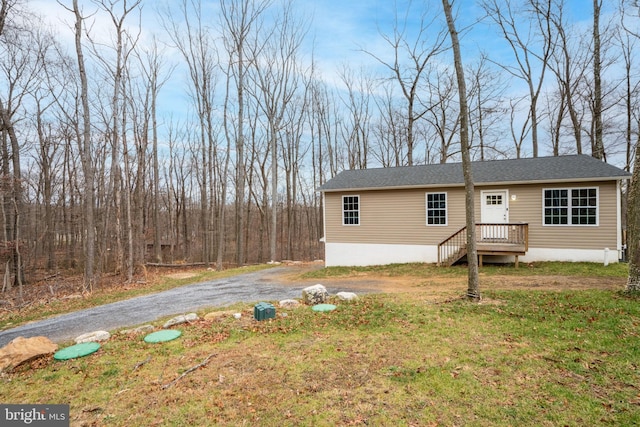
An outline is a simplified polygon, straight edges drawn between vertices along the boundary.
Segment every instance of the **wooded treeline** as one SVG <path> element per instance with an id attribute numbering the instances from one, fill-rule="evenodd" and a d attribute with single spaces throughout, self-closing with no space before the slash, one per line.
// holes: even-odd
<path id="1" fill-rule="evenodd" d="M 321 196 L 314 189 L 343 169 L 460 161 L 458 92 L 446 24 L 439 2 L 398 3 L 391 27 L 380 27 L 376 50 L 354 45 L 354 54 L 370 62 L 367 67 L 349 65 L 350 57 L 329 76 L 313 41 L 332 34 L 313 34 L 306 2 L 281 0 L 184 0 L 164 2 L 137 0 L 61 0 L 50 8 L 65 12 L 65 28 L 54 30 L 28 0 L 1 0 L 0 19 L 0 152 L 3 289 L 27 283 L 33 270 L 74 268 L 84 272 L 87 292 L 105 274 L 120 274 L 130 281 L 145 262 L 201 262 L 215 267 L 287 259 L 314 259 L 323 257 Z M 637 2 L 592 0 L 589 21 L 577 20 L 568 0 L 481 0 L 453 3 L 454 11 L 473 6 L 478 16 L 457 17 L 465 58 L 470 150 L 473 160 L 586 153 L 631 170 L 640 128 L 640 74 L 637 62 L 639 13 Z M 492 40 L 491 51 L 481 51 L 478 33 Z"/>

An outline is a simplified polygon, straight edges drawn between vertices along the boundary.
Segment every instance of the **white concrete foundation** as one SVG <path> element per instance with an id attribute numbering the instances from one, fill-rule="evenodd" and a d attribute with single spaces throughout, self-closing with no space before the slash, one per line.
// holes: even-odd
<path id="1" fill-rule="evenodd" d="M 421 262 L 433 263 L 437 262 L 437 246 L 402 245 L 384 244 L 366 244 L 344 243 L 325 243 L 325 266 L 363 266 L 380 265 L 400 263 Z"/>
<path id="2" fill-rule="evenodd" d="M 325 266 L 366 266 L 416 262 L 437 263 L 437 246 L 421 245 L 366 244 L 346 243 L 325 243 Z M 564 261 L 569 262 L 590 262 L 605 263 L 605 253 L 605 248 L 592 250 L 578 249 L 529 248 L 527 254 L 519 257 L 520 262 Z M 484 256 L 484 262 L 504 262 L 509 263 L 514 261 L 514 256 L 496 257 Z M 619 250 L 609 250 L 606 259 L 607 263 L 617 263 L 619 259 Z"/>
<path id="3" fill-rule="evenodd" d="M 520 257 L 521 262 L 552 261 L 581 262 L 588 262 L 605 263 L 605 253 L 607 253 L 607 263 L 618 263 L 620 256 L 619 251 L 615 250 L 605 251 L 605 248 L 588 250 L 589 249 L 561 249 L 529 248 L 526 255 Z"/>

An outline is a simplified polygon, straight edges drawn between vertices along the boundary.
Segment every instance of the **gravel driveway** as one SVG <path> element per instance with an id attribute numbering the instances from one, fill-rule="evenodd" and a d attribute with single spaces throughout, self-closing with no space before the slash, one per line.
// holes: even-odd
<path id="1" fill-rule="evenodd" d="M 70 340 L 84 333 L 100 330 L 112 330 L 125 327 L 130 327 L 154 321 L 160 318 L 187 313 L 208 307 L 219 307 L 241 302 L 274 301 L 289 298 L 300 298 L 302 289 L 308 285 L 283 284 L 278 282 L 279 277 L 288 271 L 288 267 L 279 267 L 217 280 L 188 285 L 154 294 L 134 298 L 66 314 L 43 320 L 34 322 L 0 332 L 0 348 L 18 336 L 26 337 L 45 336 L 55 342 Z M 328 291 L 332 294 L 351 289 L 345 288 L 338 289 L 327 286 Z"/>

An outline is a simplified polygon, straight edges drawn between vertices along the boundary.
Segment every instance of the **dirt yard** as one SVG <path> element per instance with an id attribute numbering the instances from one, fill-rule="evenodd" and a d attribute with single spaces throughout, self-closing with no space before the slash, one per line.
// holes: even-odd
<path id="1" fill-rule="evenodd" d="M 457 291 L 462 292 L 466 291 L 467 281 L 466 276 L 454 276 L 448 275 L 425 277 L 406 276 L 398 277 L 391 277 L 369 273 L 361 273 L 347 277 L 315 279 L 300 279 L 301 275 L 309 271 L 322 268 L 322 264 L 314 263 L 299 263 L 290 265 L 291 270 L 281 277 L 283 283 L 299 286 L 302 282 L 311 284 L 320 283 L 328 287 L 346 286 L 357 289 L 372 290 L 386 293 L 405 292 L 424 292 L 433 293 L 435 297 L 439 294 L 449 294 Z M 554 290 L 604 289 L 615 290 L 623 290 L 626 282 L 624 278 L 610 277 L 533 276 L 515 276 L 497 275 L 485 276 L 480 270 L 480 283 L 481 289 L 521 289 Z"/>
<path id="2" fill-rule="evenodd" d="M 461 295 L 466 291 L 466 276 L 448 274 L 425 276 L 402 276 L 394 277 L 368 272 L 359 272 L 347 277 L 312 279 L 300 278 L 304 273 L 323 268 L 323 262 L 291 262 L 282 264 L 288 269 L 272 280 L 293 286 L 309 285 L 320 283 L 329 288 L 345 288 L 367 292 L 395 293 L 400 292 L 423 292 L 433 299 Z M 544 276 L 537 275 L 525 276 L 511 276 L 483 275 L 481 270 L 480 275 L 481 292 L 491 289 L 522 289 L 555 290 L 602 289 L 623 290 L 626 282 L 624 278 L 600 277 Z M 69 300 L 82 297 L 82 278 L 78 276 L 55 275 L 41 280 L 36 280 L 34 284 L 25 287 L 22 301 L 19 296 L 19 291 L 16 287 L 0 295 L 0 317 L 18 309 L 58 300 Z M 115 291 L 142 288 L 165 277 L 177 279 L 186 279 L 197 276 L 196 271 L 184 268 L 174 269 L 150 269 L 143 280 L 127 283 L 117 276 L 104 277 L 93 292 L 107 294 Z"/>

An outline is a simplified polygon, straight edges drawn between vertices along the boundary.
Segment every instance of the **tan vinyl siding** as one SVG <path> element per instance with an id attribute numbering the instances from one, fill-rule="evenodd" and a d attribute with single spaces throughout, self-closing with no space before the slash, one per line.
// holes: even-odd
<path id="1" fill-rule="evenodd" d="M 460 187 L 429 189 L 383 190 L 352 192 L 325 192 L 325 219 L 326 241 L 332 243 L 360 243 L 436 245 L 465 225 L 464 190 Z M 615 250 L 617 233 L 616 226 L 616 181 L 603 182 L 535 185 L 529 184 L 506 186 L 476 187 L 476 221 L 481 222 L 481 210 L 480 203 L 481 191 L 494 190 L 508 190 L 509 222 L 525 222 L 529 224 L 529 248 L 552 248 L 599 249 L 607 247 Z M 543 189 L 560 188 L 587 188 L 598 187 L 598 226 L 543 226 Z M 447 194 L 447 225 L 426 225 L 426 193 L 443 192 Z M 342 225 L 342 195 L 360 195 L 360 225 Z M 514 195 L 517 200 L 511 200 Z"/>
<path id="2" fill-rule="evenodd" d="M 606 182 L 539 185 L 523 185 L 510 188 L 509 197 L 515 195 L 517 200 L 509 200 L 509 222 L 529 222 L 529 246 L 541 248 L 602 249 L 606 247 L 616 250 L 617 240 L 617 190 L 615 181 L 607 181 Z M 566 188 L 598 188 L 598 226 L 584 225 L 577 226 L 571 225 L 559 225 L 549 226 L 543 224 L 543 189 Z"/>
<path id="3" fill-rule="evenodd" d="M 442 190 L 389 190 L 337 193 L 326 193 L 325 197 L 326 215 L 326 241 L 334 243 L 372 243 L 395 244 L 412 244 L 431 245 L 436 244 L 464 226 L 464 191 L 460 187 Z M 447 192 L 447 226 L 437 225 L 426 226 L 426 192 Z M 342 225 L 342 195 L 360 195 L 360 226 Z"/>

